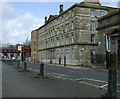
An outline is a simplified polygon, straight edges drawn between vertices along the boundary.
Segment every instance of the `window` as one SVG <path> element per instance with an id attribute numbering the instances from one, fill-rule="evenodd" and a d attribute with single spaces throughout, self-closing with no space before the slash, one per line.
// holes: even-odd
<path id="1" fill-rule="evenodd" d="M 72 33 L 72 43 L 74 43 L 74 35 Z"/>
<path id="2" fill-rule="evenodd" d="M 48 59 L 48 52 L 46 52 L 46 59 Z"/>
<path id="3" fill-rule="evenodd" d="M 59 46 L 59 38 L 57 38 L 57 46 Z"/>
<path id="4" fill-rule="evenodd" d="M 66 16 L 66 20 L 69 19 L 69 13 L 67 13 Z"/>
<path id="5" fill-rule="evenodd" d="M 62 60 L 64 58 L 64 54 L 62 49 L 61 51 L 61 56 Z"/>
<path id="6" fill-rule="evenodd" d="M 36 56 L 33 56 L 33 59 L 36 59 Z"/>
<path id="7" fill-rule="evenodd" d="M 67 33 L 67 23 L 66 25 L 66 29 L 65 29 Z"/>
<path id="8" fill-rule="evenodd" d="M 91 43 L 95 43 L 95 34 L 92 34 L 91 37 Z"/>
<path id="9" fill-rule="evenodd" d="M 74 49 L 72 49 L 72 59 L 74 59 Z"/>
<path id="10" fill-rule="evenodd" d="M 65 19 L 67 20 L 67 13 Z"/>
<path id="11" fill-rule="evenodd" d="M 72 31 L 73 29 L 73 25 L 74 25 L 72 20 Z"/>
<path id="12" fill-rule="evenodd" d="M 72 9 L 72 11 L 72 18 L 74 13 Z"/>
<path id="13" fill-rule="evenodd" d="M 61 43 L 63 46 L 64 41 L 62 36 L 61 39 Z"/>
<path id="14" fill-rule="evenodd" d="M 35 47 L 36 47 L 35 43 L 34 46 Z"/>
<path id="15" fill-rule="evenodd" d="M 67 19 L 69 19 L 69 14 L 68 12 Z"/>
<path id="16" fill-rule="evenodd" d="M 69 30 L 69 24 L 70 23 L 66 24 L 66 32 L 70 31 Z"/>
<path id="17" fill-rule="evenodd" d="M 96 50 L 91 50 L 91 63 L 95 63 L 96 58 L 95 51 Z"/>
<path id="18" fill-rule="evenodd" d="M 50 44 L 51 46 L 50 47 L 54 46 L 53 45 L 53 40 L 51 38 L 51 43 Z"/>
<path id="19" fill-rule="evenodd" d="M 91 10 L 91 17 L 94 17 L 95 15 L 95 10 Z"/>
<path id="20" fill-rule="evenodd" d="M 90 28 L 91 30 L 95 30 L 95 21 L 91 21 L 91 25 Z"/>
<path id="21" fill-rule="evenodd" d="M 103 15 L 103 11 L 99 11 L 99 17 L 102 17 Z"/>
<path id="22" fill-rule="evenodd" d="M 55 59 L 55 50 L 53 50 L 53 59 Z"/>
<path id="23" fill-rule="evenodd" d="M 66 39 L 66 43 L 68 46 L 69 42 L 69 36 L 67 36 Z"/>
<path id="24" fill-rule="evenodd" d="M 36 41 L 35 37 L 33 40 Z"/>
<path id="25" fill-rule="evenodd" d="M 33 35 L 36 35 L 36 32 L 34 32 Z"/>
<path id="26" fill-rule="evenodd" d="M 69 49 L 66 49 L 66 59 L 69 59 Z"/>
<path id="27" fill-rule="evenodd" d="M 56 53 L 56 59 L 59 59 L 59 49 Z"/>
<path id="28" fill-rule="evenodd" d="M 63 26 L 62 25 L 61 30 L 62 34 L 64 30 Z"/>

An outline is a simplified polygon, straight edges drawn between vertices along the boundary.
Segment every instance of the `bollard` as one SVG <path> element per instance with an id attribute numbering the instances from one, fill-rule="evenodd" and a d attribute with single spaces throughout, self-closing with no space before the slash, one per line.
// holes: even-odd
<path id="1" fill-rule="evenodd" d="M 26 62 L 24 62 L 24 69 L 26 72 Z"/>
<path id="2" fill-rule="evenodd" d="M 43 78 L 44 74 L 44 63 L 41 63 L 40 66 L 40 76 L 42 76 Z"/>

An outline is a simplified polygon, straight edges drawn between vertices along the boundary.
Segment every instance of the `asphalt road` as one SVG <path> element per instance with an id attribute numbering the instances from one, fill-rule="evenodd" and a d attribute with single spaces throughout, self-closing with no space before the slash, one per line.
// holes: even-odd
<path id="1" fill-rule="evenodd" d="M 78 70 L 76 70 L 69 68 L 57 65 L 58 66 L 52 65 L 45 65 L 44 69 L 46 73 L 48 73 L 50 75 L 56 76 L 60 76 L 62 78 L 66 78 L 71 79 L 75 81 L 81 81 L 91 84 L 93 86 L 107 88 L 108 78 L 108 71 L 104 72 L 100 72 L 87 68 L 82 68 Z M 32 68 L 34 70 L 38 70 L 39 72 L 40 64 L 27 64 L 28 69 L 29 68 Z M 120 92 L 120 74 L 117 78 L 118 84 L 117 88 L 118 87 L 119 94 Z"/>
<path id="2" fill-rule="evenodd" d="M 53 75 L 51 76 L 55 79 L 34 79 L 34 80 L 30 78 L 31 76 L 36 75 L 37 75 L 37 72 L 18 72 L 18 69 L 14 68 L 17 66 L 15 65 L 9 65 L 5 63 L 2 63 L 2 84 L 2 93 L 3 97 L 99 97 L 103 94 L 105 94 L 106 90 L 101 89 L 90 85 L 88 85 L 85 83 L 80 83 L 79 81 L 73 80 L 73 79 L 77 79 L 74 77 L 78 77 L 79 78 L 83 76 L 77 75 L 77 74 L 87 73 L 86 70 L 80 71 L 80 73 L 79 73 L 77 69 L 76 71 L 71 69 L 58 67 L 54 66 L 45 66 L 45 74 L 48 75 Z M 87 77 L 87 74 L 83 74 L 86 75 L 83 77 Z M 72 76 L 75 73 L 76 76 Z M 72 77 L 72 79 L 70 78 Z M 33 67 L 33 64 L 32 65 Z"/>

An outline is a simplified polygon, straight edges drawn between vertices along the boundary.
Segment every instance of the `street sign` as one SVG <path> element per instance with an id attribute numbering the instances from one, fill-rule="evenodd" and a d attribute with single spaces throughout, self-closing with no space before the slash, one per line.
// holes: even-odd
<path id="1" fill-rule="evenodd" d="M 110 48 L 110 36 L 107 32 L 106 37 L 106 49 L 109 53 L 111 49 Z"/>

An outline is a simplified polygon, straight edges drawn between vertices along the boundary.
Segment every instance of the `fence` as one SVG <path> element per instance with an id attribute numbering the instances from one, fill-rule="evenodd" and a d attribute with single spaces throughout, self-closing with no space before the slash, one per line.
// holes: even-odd
<path id="1" fill-rule="evenodd" d="M 112 64 L 116 65 L 117 68 L 120 69 L 120 55 L 118 55 L 109 53 L 107 54 L 97 54 L 93 56 L 94 58 L 91 57 L 91 62 L 96 66 L 106 66 L 106 68 L 110 68 L 108 67 L 112 65 Z"/>

